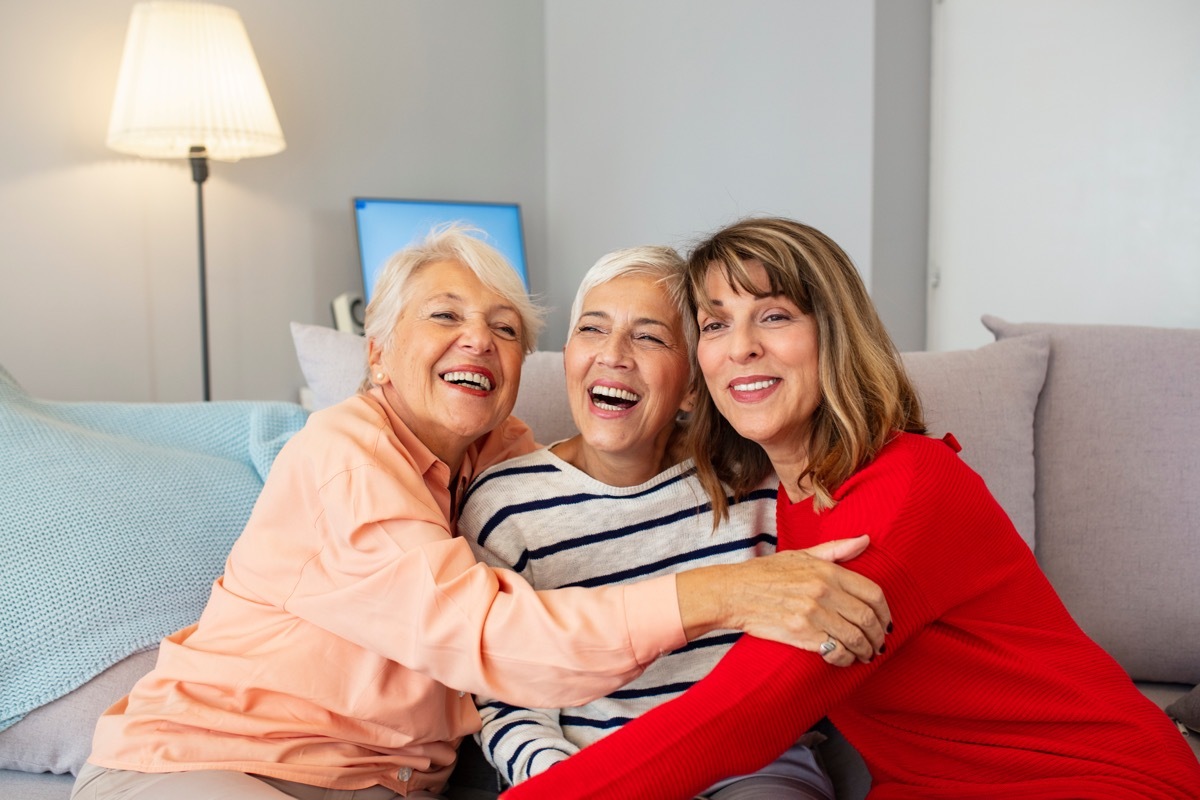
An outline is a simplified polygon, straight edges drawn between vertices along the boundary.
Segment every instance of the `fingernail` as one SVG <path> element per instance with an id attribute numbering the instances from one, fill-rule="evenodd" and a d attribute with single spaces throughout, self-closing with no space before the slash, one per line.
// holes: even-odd
<path id="1" fill-rule="evenodd" d="M 879 647 L 878 652 L 879 654 L 883 654 L 886 650 L 888 645 L 884 644 Z"/>
<path id="2" fill-rule="evenodd" d="M 886 633 L 892 633 L 894 628 L 893 623 L 889 622 L 886 629 Z"/>

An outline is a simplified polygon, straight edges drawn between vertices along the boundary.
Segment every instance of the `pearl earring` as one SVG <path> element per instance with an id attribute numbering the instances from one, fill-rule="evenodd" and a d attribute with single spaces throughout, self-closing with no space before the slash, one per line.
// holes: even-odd
<path id="1" fill-rule="evenodd" d="M 382 372 L 378 372 L 375 377 L 377 383 L 381 383 L 385 378 L 385 374 Z"/>

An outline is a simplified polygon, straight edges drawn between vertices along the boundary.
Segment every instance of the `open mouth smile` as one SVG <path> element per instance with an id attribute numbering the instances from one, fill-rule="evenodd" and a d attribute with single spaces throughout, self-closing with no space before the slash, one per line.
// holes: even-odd
<path id="1" fill-rule="evenodd" d="M 479 372 L 458 370 L 445 373 L 440 376 L 446 382 L 467 388 L 486 392 L 492 390 L 493 386 L 492 380 L 486 375 Z"/>
<path id="2" fill-rule="evenodd" d="M 641 396 L 629 391 L 609 386 L 597 385 L 588 390 L 591 401 L 597 408 L 607 411 L 623 411 L 631 408 L 640 402 Z"/>

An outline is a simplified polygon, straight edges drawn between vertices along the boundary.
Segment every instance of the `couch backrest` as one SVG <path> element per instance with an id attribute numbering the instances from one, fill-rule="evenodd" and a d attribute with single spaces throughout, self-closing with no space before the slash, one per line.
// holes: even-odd
<path id="1" fill-rule="evenodd" d="M 1090 325 L 1013 324 L 988 316 L 985 321 L 1001 341 L 1037 333 L 1051 337 L 1050 366 L 1035 421 L 1037 554 L 1040 563 L 1077 622 L 1137 680 L 1200 683 L 1200 605 L 1195 584 L 1200 571 L 1200 330 Z"/>
<path id="2" fill-rule="evenodd" d="M 925 405 L 931 434 L 954 433 L 964 447 L 962 458 L 978 471 L 1028 543 L 1078 623 L 1138 680 L 1200 683 L 1200 613 L 1192 586 L 1200 567 L 1200 385 L 1200 331 L 1077 325 L 1011 324 L 989 316 L 985 321 L 1000 341 L 971 351 L 906 353 L 903 357 Z M 345 367 L 363 361 L 362 338 L 318 327 L 293 325 L 298 354 L 310 387 L 328 402 L 335 402 L 356 389 L 363 370 Z M 565 395 L 561 352 L 536 352 L 527 359 L 516 413 L 530 424 L 540 442 L 548 443 L 575 433 Z"/>

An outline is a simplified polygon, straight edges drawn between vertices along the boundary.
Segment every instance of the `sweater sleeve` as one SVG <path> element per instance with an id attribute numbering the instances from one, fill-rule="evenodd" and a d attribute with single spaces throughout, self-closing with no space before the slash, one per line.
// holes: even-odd
<path id="1" fill-rule="evenodd" d="M 476 703 L 483 725 L 476 738 L 485 757 L 511 784 L 519 783 L 578 752 L 579 748 L 565 737 L 560 724 L 559 708 L 533 708 L 506 703 L 477 695 Z M 485 546 L 478 543 L 477 517 L 468 511 L 473 500 L 465 505 L 459 533 L 471 546 L 476 557 L 483 563 L 496 568 L 516 571 L 532 585 L 537 584 L 527 570 L 518 570 L 518 563 L 529 544 L 522 535 L 521 526 L 503 521 L 494 529 Z"/>
<path id="2" fill-rule="evenodd" d="M 815 523 L 820 541 L 868 532 L 873 538 L 867 552 L 844 565 L 883 586 L 896 626 L 887 639 L 887 651 L 869 663 L 840 668 L 828 665 L 816 654 L 744 636 L 707 677 L 679 698 L 652 711 L 561 764 L 504 794 L 505 800 L 619 797 L 640 800 L 690 796 L 724 777 L 760 769 L 900 653 L 908 641 L 974 589 L 961 576 L 977 564 L 963 562 L 964 547 L 953 546 L 966 537 L 953 536 L 972 520 L 955 514 L 938 498 L 957 498 L 953 504 L 958 511 L 992 514 L 994 505 L 980 480 L 946 448 L 918 461 L 903 456 L 857 474 L 839 492 L 840 502 Z M 914 490 L 912 476 L 921 476 Z"/>
<path id="3" fill-rule="evenodd" d="M 564 737 L 559 720 L 559 709 L 539 709 L 508 705 L 500 702 L 478 699 L 477 703 L 482 722 L 482 729 L 476 737 L 486 758 L 511 784 L 522 782 L 578 752 L 580 748 Z"/>

